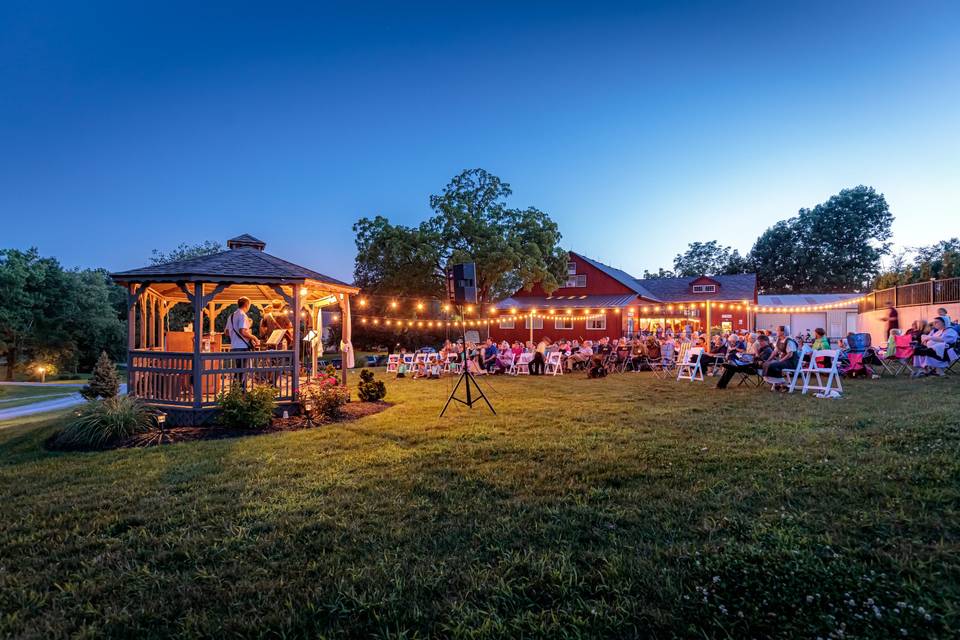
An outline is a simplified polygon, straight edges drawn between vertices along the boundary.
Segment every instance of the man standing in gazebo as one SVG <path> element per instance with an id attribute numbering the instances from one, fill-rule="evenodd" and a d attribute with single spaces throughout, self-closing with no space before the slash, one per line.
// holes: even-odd
<path id="1" fill-rule="evenodd" d="M 252 322 L 247 313 L 251 303 L 250 299 L 246 297 L 240 297 L 237 302 L 238 308 L 230 316 L 227 321 L 227 334 L 230 340 L 231 351 L 244 350 L 249 350 L 259 345 L 259 339 L 251 332 Z M 234 378 L 245 390 L 246 386 L 243 374 L 237 373 Z M 238 359 L 235 364 L 237 369 L 243 369 L 245 364 L 242 359 Z"/>

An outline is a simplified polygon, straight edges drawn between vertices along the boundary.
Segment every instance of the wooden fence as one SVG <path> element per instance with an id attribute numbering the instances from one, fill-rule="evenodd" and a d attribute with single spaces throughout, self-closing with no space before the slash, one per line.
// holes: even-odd
<path id="1" fill-rule="evenodd" d="M 903 307 L 925 305 L 933 305 L 960 302 L 960 277 L 897 286 L 880 290 L 876 290 L 865 296 L 863 301 L 859 305 L 859 312 L 862 313 L 884 308 L 888 303 L 896 307 Z"/>

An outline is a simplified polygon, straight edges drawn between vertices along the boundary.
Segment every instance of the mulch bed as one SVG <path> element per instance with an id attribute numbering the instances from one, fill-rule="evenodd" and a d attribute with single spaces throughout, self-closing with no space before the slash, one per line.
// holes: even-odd
<path id="1" fill-rule="evenodd" d="M 216 425 L 197 427 L 173 427 L 165 428 L 162 433 L 157 430 L 142 434 L 138 434 L 104 447 L 93 449 L 88 448 L 64 447 L 56 442 L 57 432 L 44 442 L 46 449 L 54 451 L 97 451 L 115 449 L 145 447 L 201 440 L 213 440 L 252 436 L 316 428 L 343 422 L 348 422 L 383 411 L 394 404 L 378 400 L 378 402 L 350 402 L 343 406 L 340 419 L 322 421 L 314 420 L 312 426 L 303 415 L 286 418 L 275 418 L 269 426 L 261 428 L 241 428 Z"/>

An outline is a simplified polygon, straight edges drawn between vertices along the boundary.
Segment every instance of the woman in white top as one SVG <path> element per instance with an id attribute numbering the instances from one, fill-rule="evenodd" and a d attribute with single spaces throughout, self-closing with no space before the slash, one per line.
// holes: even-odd
<path id="1" fill-rule="evenodd" d="M 956 349 L 958 341 L 958 333 L 953 327 L 948 325 L 944 317 L 938 316 L 932 322 L 933 329 L 930 333 L 921 337 L 922 346 L 916 350 L 922 351 L 924 371 L 922 375 L 932 375 L 941 376 L 945 375 L 944 371 L 957 356 Z"/>

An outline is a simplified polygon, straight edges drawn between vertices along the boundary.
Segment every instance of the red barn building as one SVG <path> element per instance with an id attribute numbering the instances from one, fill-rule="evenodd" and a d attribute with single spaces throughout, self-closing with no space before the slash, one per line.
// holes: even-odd
<path id="1" fill-rule="evenodd" d="M 677 331 L 689 323 L 696 331 L 704 328 L 706 305 L 711 304 L 711 325 L 727 330 L 752 329 L 752 320 L 747 305 L 757 303 L 756 274 L 745 274 L 705 277 L 638 279 L 622 271 L 571 251 L 568 261 L 565 285 L 548 295 L 538 283 L 529 291 L 521 290 L 495 305 L 496 317 L 490 327 L 490 337 L 496 340 L 525 341 L 546 336 L 553 340 L 563 339 L 594 340 L 604 336 L 615 338 L 631 337 L 643 331 L 670 325 Z"/>

